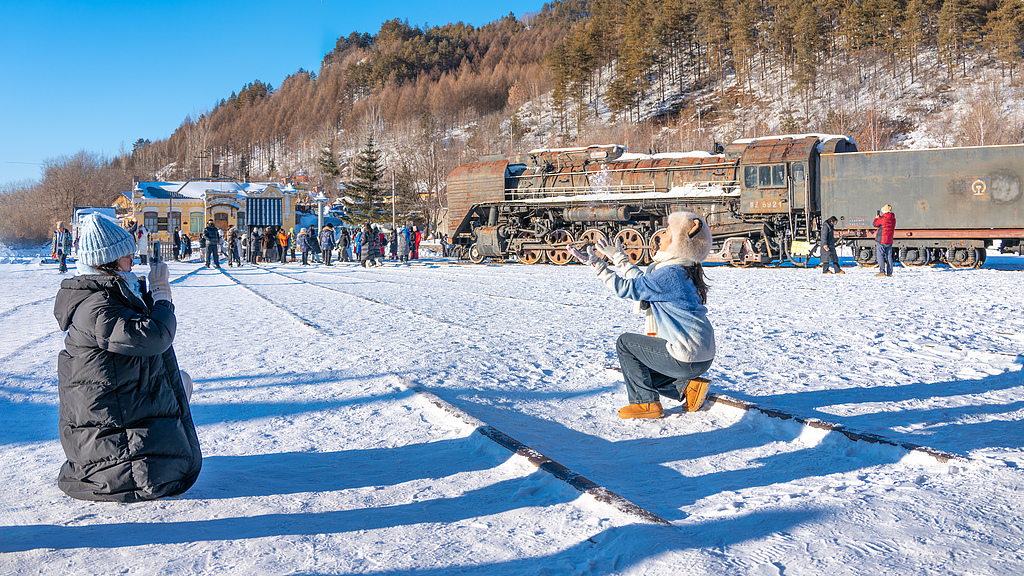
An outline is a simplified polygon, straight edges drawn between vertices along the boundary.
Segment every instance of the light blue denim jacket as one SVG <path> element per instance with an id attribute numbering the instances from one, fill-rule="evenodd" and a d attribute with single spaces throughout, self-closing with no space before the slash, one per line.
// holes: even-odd
<path id="1" fill-rule="evenodd" d="M 617 265 L 618 271 L 606 265 L 595 266 L 598 277 L 621 298 L 638 301 L 650 302 L 657 329 L 657 336 L 666 340 L 669 353 L 680 362 L 701 362 L 714 359 L 716 348 L 713 328 L 706 316 L 707 309 L 701 302 L 696 288 L 683 266 L 675 265 L 649 266 L 646 274 L 636 266 L 628 262 Z"/>

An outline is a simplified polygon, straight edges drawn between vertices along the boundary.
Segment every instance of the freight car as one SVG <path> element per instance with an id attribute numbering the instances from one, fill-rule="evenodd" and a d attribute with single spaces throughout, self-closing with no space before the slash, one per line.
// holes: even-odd
<path id="1" fill-rule="evenodd" d="M 816 254 L 822 217 L 838 216 L 837 233 L 853 250 L 858 264 L 874 265 L 874 215 L 879 206 L 890 203 L 899 220 L 894 247 L 897 258 L 909 266 L 945 262 L 955 266 L 982 266 L 986 248 L 998 241 L 1003 251 L 1020 250 L 1024 229 L 1020 175 L 1024 167 L 1024 145 L 863 153 L 849 137 L 813 134 L 738 140 L 716 151 L 650 155 L 630 154 L 620 145 L 535 150 L 525 154 L 491 157 L 456 168 L 448 177 L 449 235 L 472 262 L 515 258 L 524 263 L 568 264 L 567 243 L 581 246 L 603 237 L 619 241 L 633 262 L 649 262 L 667 232 L 666 216 L 674 210 L 687 210 L 703 215 L 713 230 L 714 248 L 708 260 L 742 266 L 790 263 L 805 267 Z"/>

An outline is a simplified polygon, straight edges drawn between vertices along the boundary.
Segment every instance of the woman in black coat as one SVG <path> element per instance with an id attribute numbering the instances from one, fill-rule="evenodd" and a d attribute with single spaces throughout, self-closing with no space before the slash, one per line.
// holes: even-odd
<path id="1" fill-rule="evenodd" d="M 67 460 L 59 472 L 58 487 L 71 497 L 85 500 L 134 502 L 181 494 L 192 486 L 199 475 L 202 457 L 188 401 L 192 382 L 179 370 L 172 344 L 177 326 L 165 263 L 150 265 L 150 292 L 143 292 L 131 270 L 134 251 L 132 237 L 115 223 L 100 215 L 88 216 L 80 237 L 78 276 L 64 280 L 55 300 L 54 313 L 61 329 L 66 331 L 65 348 L 58 356 L 59 435 Z"/>

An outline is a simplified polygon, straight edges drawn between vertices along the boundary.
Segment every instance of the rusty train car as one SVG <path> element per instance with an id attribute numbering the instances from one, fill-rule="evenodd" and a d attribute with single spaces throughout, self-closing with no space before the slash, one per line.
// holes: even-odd
<path id="1" fill-rule="evenodd" d="M 449 236 L 472 262 L 515 259 L 526 264 L 569 264 L 568 244 L 583 246 L 602 237 L 619 241 L 632 262 L 648 263 L 667 232 L 667 214 L 682 209 L 701 214 L 712 228 L 714 248 L 708 260 L 742 266 L 790 263 L 805 267 L 817 254 L 822 218 L 838 217 L 837 232 L 862 265 L 874 265 L 874 218 L 877 208 L 890 203 L 899 221 L 893 252 L 906 266 L 945 262 L 953 266 L 982 266 L 987 248 L 998 243 L 1002 250 L 1020 252 L 1024 229 L 1020 175 L 1024 168 L 1023 145 L 859 153 L 853 140 L 845 136 L 808 134 L 738 140 L 716 151 L 649 155 L 631 154 L 621 145 L 535 150 L 525 154 L 485 157 L 455 169 L 448 178 Z"/>

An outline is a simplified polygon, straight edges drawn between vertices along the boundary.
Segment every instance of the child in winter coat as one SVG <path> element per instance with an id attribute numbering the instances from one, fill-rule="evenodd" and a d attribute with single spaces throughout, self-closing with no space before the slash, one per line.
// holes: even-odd
<path id="1" fill-rule="evenodd" d="M 570 245 L 567 250 L 580 261 L 593 266 L 599 278 L 621 298 L 638 301 L 647 318 L 647 335 L 623 333 L 617 340 L 617 353 L 627 389 L 629 405 L 619 411 L 620 418 L 657 418 L 663 416 L 663 408 L 659 398 L 663 396 L 684 402 L 690 412 L 701 407 L 707 392 L 708 380 L 698 377 L 710 368 L 715 354 L 714 331 L 706 316 L 706 300 L 707 288 L 701 263 L 709 254 L 712 240 L 710 229 L 700 216 L 685 211 L 669 214 L 669 238 L 656 254 L 646 273 L 630 262 L 627 255 L 604 239 L 598 241 L 596 250 L 613 262 L 614 270 L 589 247 L 586 255 Z"/>
<path id="2" fill-rule="evenodd" d="M 191 380 L 179 370 L 172 344 L 176 326 L 166 263 L 158 262 L 150 266 L 149 283 L 152 292 L 143 292 L 136 276 L 131 271 L 136 244 L 131 234 L 103 215 L 87 215 L 81 231 L 77 276 L 64 280 L 55 300 L 54 313 L 61 329 L 67 332 L 64 351 L 58 355 L 59 438 L 67 459 L 59 474 L 58 487 L 71 497 L 85 500 L 135 502 L 182 494 L 195 483 L 201 468 L 201 451 L 189 407 Z"/>

